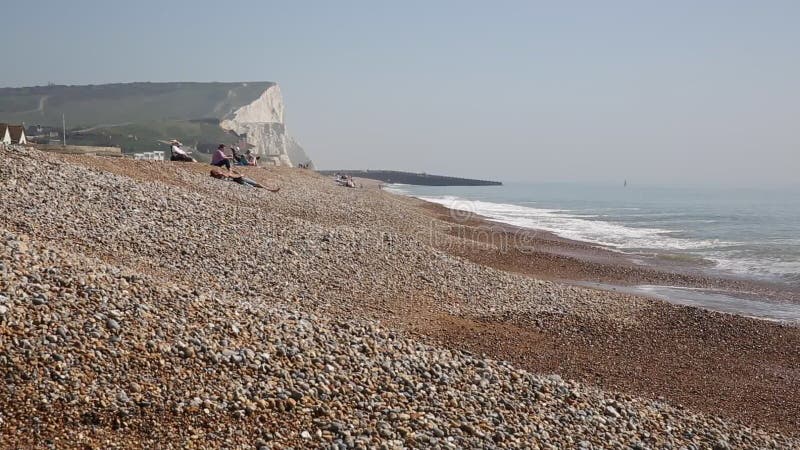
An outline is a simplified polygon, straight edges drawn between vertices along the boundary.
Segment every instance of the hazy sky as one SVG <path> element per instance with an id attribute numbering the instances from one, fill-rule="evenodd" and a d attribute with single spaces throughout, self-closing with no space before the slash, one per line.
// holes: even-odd
<path id="1" fill-rule="evenodd" d="M 7 44 L 0 76 L 0 86 L 151 81 L 218 81 L 273 80 L 280 83 L 287 103 L 287 126 L 321 168 L 389 168 L 511 180 L 548 181 L 619 181 L 664 184 L 799 184 L 800 174 L 800 1 L 521 1 L 405 1 L 401 2 L 295 1 L 160 1 L 16 1 L 3 5 L 0 41 Z"/>

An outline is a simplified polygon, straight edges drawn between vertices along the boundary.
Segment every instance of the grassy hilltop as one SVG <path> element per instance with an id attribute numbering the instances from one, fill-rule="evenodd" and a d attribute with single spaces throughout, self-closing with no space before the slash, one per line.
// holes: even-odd
<path id="1" fill-rule="evenodd" d="M 0 88 L 0 121 L 61 128 L 63 113 L 66 117 L 69 141 L 76 144 L 119 145 L 126 151 L 139 151 L 155 149 L 157 139 L 179 138 L 190 144 L 202 148 L 218 142 L 234 141 L 235 137 L 219 128 L 219 122 L 237 109 L 257 99 L 274 82 L 220 83 L 146 83 L 138 83 L 74 86 L 45 86 L 18 88 Z"/>

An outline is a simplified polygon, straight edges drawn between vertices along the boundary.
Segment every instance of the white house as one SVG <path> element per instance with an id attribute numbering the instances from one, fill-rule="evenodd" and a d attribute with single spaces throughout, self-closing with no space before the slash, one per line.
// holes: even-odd
<path id="1" fill-rule="evenodd" d="M 135 160 L 165 161 L 164 152 L 162 151 L 154 151 L 152 152 L 144 152 L 134 153 L 133 156 Z"/>

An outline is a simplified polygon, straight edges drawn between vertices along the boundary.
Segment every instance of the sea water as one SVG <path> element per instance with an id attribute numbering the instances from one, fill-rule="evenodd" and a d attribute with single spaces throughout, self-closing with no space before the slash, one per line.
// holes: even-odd
<path id="1" fill-rule="evenodd" d="M 508 183 L 501 186 L 469 187 L 440 187 L 389 185 L 388 190 L 417 197 L 455 209 L 484 216 L 495 221 L 528 228 L 546 230 L 563 237 L 598 244 L 634 255 L 643 255 L 691 264 L 695 262 L 700 270 L 718 271 L 724 274 L 776 281 L 800 285 L 800 188 L 769 189 L 678 188 L 629 185 L 545 184 Z"/>

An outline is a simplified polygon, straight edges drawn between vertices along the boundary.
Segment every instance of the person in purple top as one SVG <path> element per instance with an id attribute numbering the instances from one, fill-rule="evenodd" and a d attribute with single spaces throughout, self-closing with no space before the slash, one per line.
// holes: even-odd
<path id="1" fill-rule="evenodd" d="M 231 169 L 231 160 L 234 158 L 226 155 L 224 151 L 225 146 L 224 144 L 220 144 L 217 149 L 212 156 L 211 165 L 219 167 L 225 166 L 230 172 Z"/>

